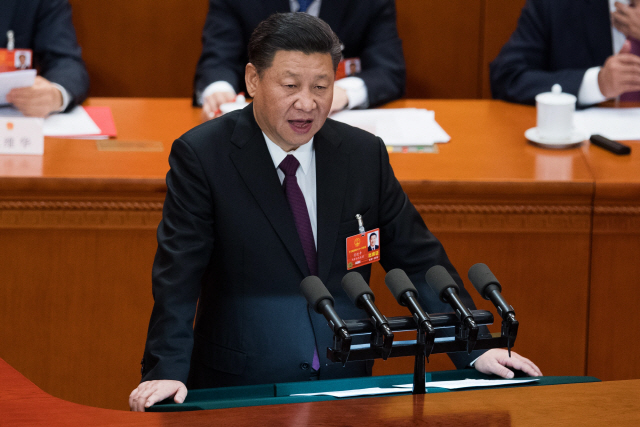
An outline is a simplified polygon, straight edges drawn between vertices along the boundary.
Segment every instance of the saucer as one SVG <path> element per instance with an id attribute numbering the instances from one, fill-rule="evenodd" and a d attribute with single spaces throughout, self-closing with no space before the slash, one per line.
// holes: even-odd
<path id="1" fill-rule="evenodd" d="M 560 149 L 572 148 L 580 146 L 587 137 L 582 131 L 577 130 L 573 130 L 569 137 L 561 140 L 553 141 L 541 138 L 536 127 L 526 130 L 525 135 L 526 139 L 534 145 L 545 148 Z"/>

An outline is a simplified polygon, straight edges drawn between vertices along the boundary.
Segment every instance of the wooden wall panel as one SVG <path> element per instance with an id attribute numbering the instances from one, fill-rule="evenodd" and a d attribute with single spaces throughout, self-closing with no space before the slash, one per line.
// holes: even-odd
<path id="1" fill-rule="evenodd" d="M 21 211 L 15 225 L 35 224 L 26 228 L 3 225 L 1 230 L 0 263 L 0 356 L 48 393 L 67 400 L 88 405 L 117 409 L 128 409 L 127 397 L 140 380 L 140 365 L 153 301 L 151 297 L 151 267 L 156 248 L 155 229 L 162 213 L 158 210 L 154 213 L 157 220 L 153 226 L 138 228 L 135 212 L 90 212 L 89 215 L 111 217 L 111 223 L 121 225 L 83 229 L 82 219 L 69 228 L 55 225 L 65 210 L 52 210 L 43 215 L 38 212 Z"/>
<path id="2" fill-rule="evenodd" d="M 91 80 L 90 96 L 165 97 L 191 97 L 192 84 L 196 66 L 201 50 L 201 35 L 208 7 L 208 0 L 108 0 L 70 0 L 73 10 L 73 20 Z"/>
<path id="3" fill-rule="evenodd" d="M 397 0 L 398 30 L 402 40 L 407 68 L 407 98 L 477 98 L 479 95 L 477 83 L 477 70 L 479 58 L 479 38 L 481 34 L 480 19 L 483 1 L 475 0 Z"/>
<path id="4" fill-rule="evenodd" d="M 593 248 L 589 323 L 588 374 L 604 380 L 620 380 L 640 378 L 640 366 L 637 362 L 640 349 L 638 338 L 640 331 L 640 324 L 637 313 L 640 303 L 640 206 L 623 206 L 603 208 L 596 206 L 594 221 Z"/>
<path id="5" fill-rule="evenodd" d="M 478 69 L 481 98 L 490 99 L 491 97 L 489 74 L 489 65 L 496 57 L 504 44 L 506 43 L 516 27 L 521 10 L 527 0 L 485 0 L 484 4 L 483 35 L 483 43 L 481 47 L 481 61 L 479 71 Z"/>

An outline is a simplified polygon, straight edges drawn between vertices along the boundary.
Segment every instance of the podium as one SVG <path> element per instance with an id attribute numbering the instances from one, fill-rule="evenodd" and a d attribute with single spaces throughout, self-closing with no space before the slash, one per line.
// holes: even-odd
<path id="1" fill-rule="evenodd" d="M 159 403 L 148 409 L 152 412 L 165 412 L 188 411 L 297 403 L 343 400 L 364 399 L 391 395 L 384 395 L 350 398 L 337 398 L 330 396 L 291 396 L 295 394 L 363 389 L 375 387 L 387 388 L 403 384 L 411 384 L 413 380 L 413 374 L 311 381 L 288 383 L 281 383 L 194 390 L 190 390 L 183 404 L 176 404 L 169 400 Z M 551 385 L 599 382 L 598 378 L 577 376 L 551 376 L 549 377 L 539 377 L 537 382 L 527 382 L 519 385 L 495 387 L 500 389 L 509 388 L 535 387 Z M 449 381 L 469 379 L 498 379 L 498 377 L 483 374 L 473 369 L 464 369 L 451 371 L 431 372 L 426 374 L 426 381 Z M 427 387 L 427 394 L 450 392 L 448 389 Z M 407 393 L 394 394 L 391 396 L 411 396 L 410 389 Z"/>

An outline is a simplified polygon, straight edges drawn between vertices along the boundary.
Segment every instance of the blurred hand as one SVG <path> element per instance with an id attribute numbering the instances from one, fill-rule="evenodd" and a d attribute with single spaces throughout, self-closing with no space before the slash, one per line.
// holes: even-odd
<path id="1" fill-rule="evenodd" d="M 211 120 L 221 113 L 219 113 L 219 105 L 229 102 L 233 102 L 236 96 L 236 94 L 232 92 L 214 92 L 214 93 L 203 99 L 202 120 L 204 121 Z"/>
<path id="2" fill-rule="evenodd" d="M 490 349 L 477 359 L 474 365 L 475 369 L 485 374 L 494 374 L 504 378 L 510 379 L 514 377 L 513 371 L 507 368 L 512 368 L 522 371 L 530 376 L 542 376 L 540 369 L 534 363 L 527 359 L 512 351 L 510 358 L 506 349 Z"/>
<path id="3" fill-rule="evenodd" d="M 598 75 L 598 83 L 601 93 L 608 98 L 618 97 L 622 93 L 640 91 L 640 57 L 630 53 L 631 45 L 627 40 L 619 53 L 608 58 Z"/>
<path id="4" fill-rule="evenodd" d="M 61 109 L 63 100 L 61 92 L 50 82 L 46 79 L 40 76 L 36 76 L 34 85 L 30 87 L 16 88 L 12 89 L 7 95 L 7 101 L 13 105 L 26 116 L 39 117 L 44 117 Z"/>
<path id="5" fill-rule="evenodd" d="M 615 6 L 616 10 L 611 14 L 612 18 L 612 22 L 616 29 L 628 37 L 632 37 L 640 41 L 640 6 L 634 7 L 616 1 Z"/>
<path id="6" fill-rule="evenodd" d="M 336 112 L 343 110 L 348 104 L 348 99 L 347 94 L 345 90 L 339 87 L 334 85 L 333 94 L 333 99 L 331 107 L 330 114 Z"/>
<path id="7" fill-rule="evenodd" d="M 173 380 L 155 380 L 142 382 L 137 388 L 133 390 L 129 397 L 129 403 L 131 411 L 136 411 L 143 412 L 154 404 L 158 402 L 173 396 L 174 403 L 183 403 L 188 393 L 186 386 L 182 382 Z"/>

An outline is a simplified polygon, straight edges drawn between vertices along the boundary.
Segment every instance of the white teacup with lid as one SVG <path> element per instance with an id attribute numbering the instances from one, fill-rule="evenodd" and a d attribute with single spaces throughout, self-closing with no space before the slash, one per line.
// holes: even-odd
<path id="1" fill-rule="evenodd" d="M 566 143 L 571 139 L 574 126 L 573 119 L 577 99 L 574 95 L 562 92 L 562 87 L 558 84 L 554 84 L 550 92 L 541 93 L 536 96 L 537 122 L 537 132 L 539 139 L 548 143 Z"/>

